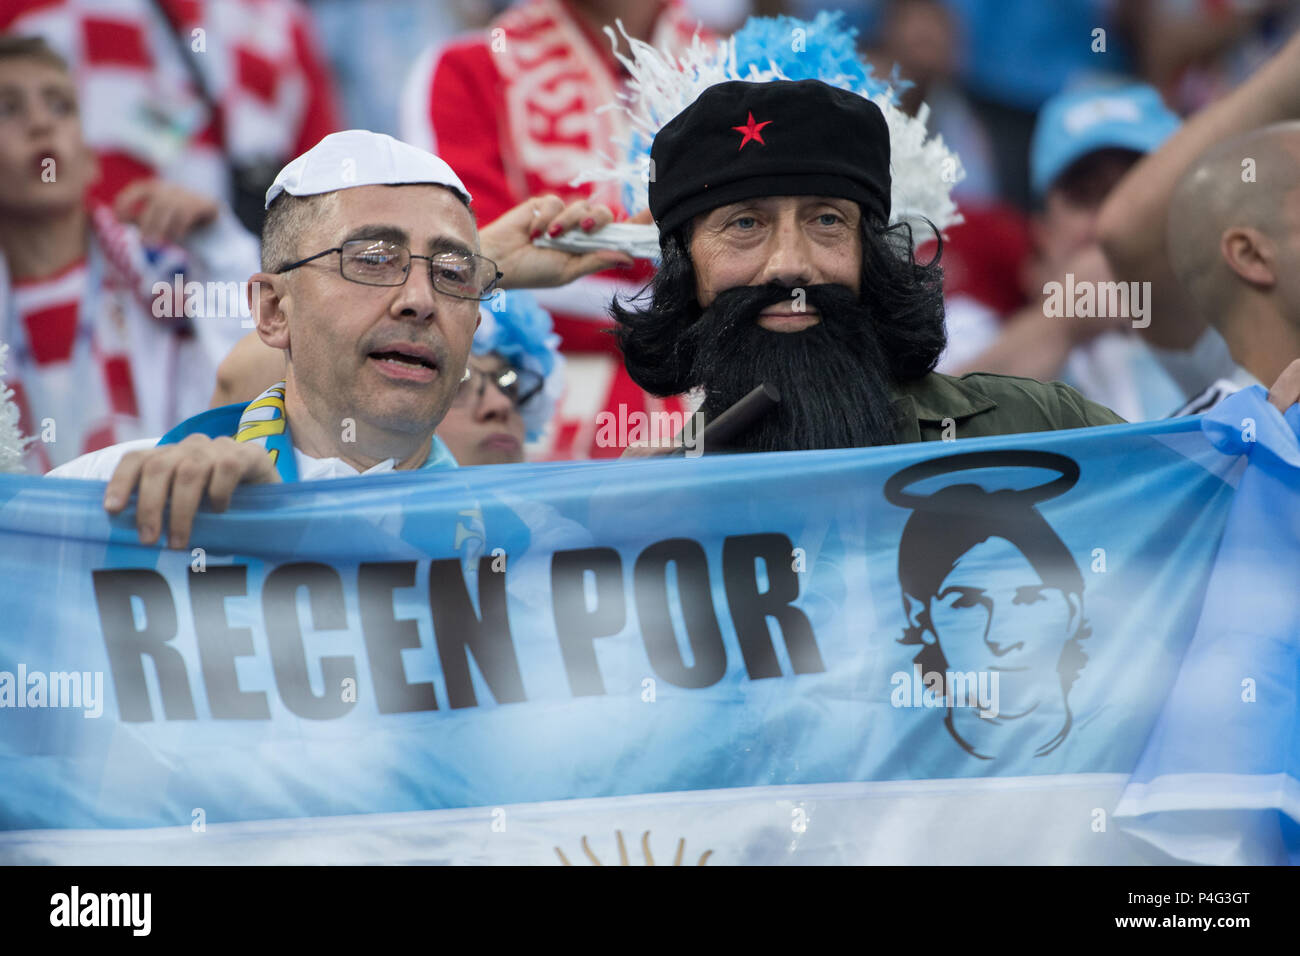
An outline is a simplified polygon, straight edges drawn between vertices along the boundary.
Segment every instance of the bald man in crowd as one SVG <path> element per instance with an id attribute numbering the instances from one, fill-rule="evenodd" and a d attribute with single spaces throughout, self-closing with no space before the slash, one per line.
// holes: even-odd
<path id="1" fill-rule="evenodd" d="M 1235 360 L 1261 382 L 1274 382 L 1293 360 L 1300 359 L 1300 120 L 1266 126 L 1212 148 L 1183 176 L 1174 191 L 1168 221 L 1168 249 L 1173 272 L 1199 315 L 1223 336 Z M 1216 399 L 1221 396 L 1214 392 L 1204 398 Z"/>
<path id="2" fill-rule="evenodd" d="M 1163 324 L 1168 338 L 1184 343 L 1184 357 L 1171 372 L 1194 398 L 1179 413 L 1190 415 L 1207 411 L 1227 395 L 1255 381 L 1272 385 L 1271 397 L 1300 389 L 1300 121 L 1300 37 L 1298 33 L 1244 84 L 1191 119 L 1157 151 L 1143 160 L 1126 176 L 1103 207 L 1098 227 L 1103 249 L 1118 280 L 1151 282 L 1152 325 Z"/>

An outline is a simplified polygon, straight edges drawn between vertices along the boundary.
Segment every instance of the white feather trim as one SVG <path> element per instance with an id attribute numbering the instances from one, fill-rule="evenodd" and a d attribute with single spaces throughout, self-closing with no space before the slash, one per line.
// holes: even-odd
<path id="1" fill-rule="evenodd" d="M 615 21 L 632 55 L 620 53 L 618 35 L 606 26 L 616 56 L 630 74 L 626 93 L 619 93 L 619 101 L 600 108 L 622 110 L 632 130 L 630 136 L 616 137 L 615 144 L 621 151 L 621 160 L 600 153 L 603 165 L 583 170 L 571 184 L 612 181 L 621 184 L 624 204 L 630 214 L 648 208 L 648 184 L 651 176 L 650 143 L 659 130 L 688 106 L 708 87 L 732 80 L 759 82 L 789 79 L 772 59 L 764 71 L 752 65 L 745 74 L 738 73 L 734 38 L 706 44 L 696 35 L 684 53 L 678 57 L 628 35 L 620 21 Z M 944 144 L 941 135 L 929 136 L 926 125 L 930 109 L 924 104 L 913 118 L 894 105 L 895 87 L 886 84 L 885 92 L 873 94 L 854 86 L 847 76 L 822 77 L 828 83 L 867 97 L 882 110 L 891 136 L 891 222 L 907 221 L 913 225 L 917 246 L 930 238 L 927 218 L 940 232 L 963 221 L 951 196 L 952 188 L 966 176 L 959 157 Z"/>
<path id="2" fill-rule="evenodd" d="M 21 473 L 25 471 L 23 462 L 24 450 L 28 442 L 21 434 L 18 427 L 19 411 L 12 398 L 14 393 L 5 384 L 5 362 L 8 350 L 8 345 L 0 342 L 0 473 Z"/>

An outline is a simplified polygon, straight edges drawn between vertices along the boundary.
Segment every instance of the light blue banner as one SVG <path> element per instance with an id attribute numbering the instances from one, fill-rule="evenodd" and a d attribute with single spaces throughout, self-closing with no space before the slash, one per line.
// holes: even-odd
<path id="1" fill-rule="evenodd" d="M 1292 406 L 1283 417 L 1264 401 L 1262 388 L 1256 387 L 1227 400 L 1204 419 L 1205 436 L 1226 456 L 1242 456 L 1250 461 L 1237 488 L 1195 636 L 1119 810 L 1132 831 L 1177 855 L 1208 863 L 1293 862 L 1300 857 L 1300 598 L 1300 442 L 1300 406 Z"/>
<path id="2" fill-rule="evenodd" d="M 1280 417 L 1255 389 L 1228 402 L 1203 434 L 1201 419 L 891 448 L 670 460 L 496 467 L 243 489 L 226 515 L 200 514 L 189 551 L 162 551 L 136 544 L 132 512 L 108 521 L 100 483 L 0 477 L 0 858 L 21 859 L 42 839 L 80 846 L 86 832 L 215 826 L 456 811 L 422 820 L 434 829 L 477 808 L 535 805 L 581 808 L 608 797 L 687 801 L 702 794 L 903 796 L 941 789 L 1026 792 L 1093 781 L 1145 783 L 1174 772 L 1280 775 L 1295 787 L 1297 586 L 1297 421 Z M 1255 706 L 1181 708 L 1169 691 L 1200 667 L 1189 654 L 1232 624 L 1260 637 L 1256 645 L 1234 645 L 1233 694 L 1254 679 Z M 820 845 L 839 861 L 880 859 L 861 813 L 851 829 Z M 1103 829 L 1114 804 L 1040 825 L 1071 834 Z M 974 846 L 971 857 L 993 863 L 1027 858 L 1006 847 Z M 764 859 L 749 836 L 735 836 L 734 859 Z M 967 810 L 974 842 L 997 810 Z M 1285 854 L 1282 825 L 1274 821 L 1269 853 Z"/>

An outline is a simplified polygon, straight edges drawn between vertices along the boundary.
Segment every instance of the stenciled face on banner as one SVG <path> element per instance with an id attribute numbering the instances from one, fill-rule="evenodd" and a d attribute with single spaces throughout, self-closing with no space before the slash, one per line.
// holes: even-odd
<path id="1" fill-rule="evenodd" d="M 1081 643 L 1091 634 L 1084 613 L 1084 578 L 1067 545 L 1034 506 L 1039 502 L 1063 494 L 1078 482 L 1079 466 L 1071 459 L 1048 452 L 1008 450 L 954 455 L 917 463 L 891 476 L 884 489 L 887 501 L 912 510 L 898 546 L 898 577 L 906 623 L 901 644 L 918 646 L 911 674 L 897 671 L 891 679 L 894 704 L 944 710 L 943 724 L 961 749 L 978 758 L 1051 754 L 1066 738 L 1073 722 L 1068 696 L 1088 660 Z M 972 479 L 972 470 L 1020 470 L 1017 487 L 990 491 Z M 1044 471 L 1057 473 L 1044 482 L 1039 480 Z"/>

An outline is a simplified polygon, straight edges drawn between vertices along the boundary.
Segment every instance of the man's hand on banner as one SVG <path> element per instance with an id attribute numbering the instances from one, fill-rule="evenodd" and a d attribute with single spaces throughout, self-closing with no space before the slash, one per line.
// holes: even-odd
<path id="1" fill-rule="evenodd" d="M 618 266 L 631 266 L 635 260 L 624 253 L 607 250 L 578 254 L 535 246 L 533 240 L 541 235 L 559 236 L 573 227 L 591 233 L 612 222 L 615 214 L 606 206 L 580 200 L 566 205 L 558 196 L 546 195 L 526 200 L 480 230 L 481 254 L 495 261 L 503 275 L 501 288 L 543 288 L 561 286 L 591 273 Z"/>
<path id="2" fill-rule="evenodd" d="M 1275 406 L 1281 412 L 1285 413 L 1288 408 L 1300 400 L 1300 358 L 1293 361 L 1286 367 L 1270 389 L 1268 395 L 1269 402 Z"/>
<path id="3" fill-rule="evenodd" d="M 205 494 L 213 511 L 224 511 L 229 505 L 232 493 L 239 484 L 273 483 L 281 480 L 267 452 L 260 444 L 238 443 L 228 437 L 210 438 L 204 435 L 192 434 L 179 443 L 128 453 L 122 459 L 108 484 L 103 505 L 111 515 L 123 511 L 138 486 L 136 522 L 141 543 L 147 545 L 157 542 L 162 526 L 163 512 L 169 505 L 168 548 L 183 548 L 187 546 L 195 514 Z"/>

